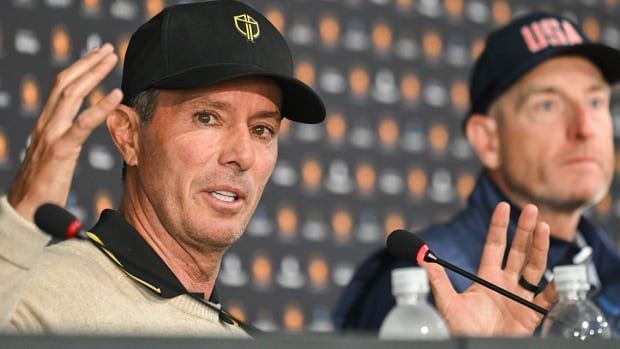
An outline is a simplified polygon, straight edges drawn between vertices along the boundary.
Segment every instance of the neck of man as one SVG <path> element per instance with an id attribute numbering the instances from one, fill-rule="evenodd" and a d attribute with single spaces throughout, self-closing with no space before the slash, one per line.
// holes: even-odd
<path id="1" fill-rule="evenodd" d="M 509 188 L 509 187 L 498 173 L 492 171 L 488 171 L 490 178 L 503 194 L 512 204 L 517 206 L 520 210 L 528 204 L 533 204 L 537 206 L 539 210 L 538 217 L 538 222 L 544 222 L 548 224 L 550 228 L 550 233 L 553 237 L 561 240 L 570 242 L 574 241 L 577 231 L 577 227 L 584 211 L 582 207 L 570 210 L 556 208 L 543 202 L 527 197 Z"/>
<path id="2" fill-rule="evenodd" d="M 209 300 L 214 288 L 216 279 L 219 271 L 221 259 L 225 251 L 219 248 L 206 248 L 197 244 L 185 243 L 168 232 L 161 221 L 147 197 L 136 190 L 131 190 L 137 186 L 130 184 L 129 176 L 125 180 L 125 189 L 119 209 L 120 212 L 129 224 L 133 226 L 142 237 L 164 262 L 189 293 L 203 293 L 205 300 Z"/>
<path id="3" fill-rule="evenodd" d="M 581 210 L 569 213 L 556 211 L 551 208 L 541 205 L 539 208 L 538 222 L 546 222 L 549 226 L 551 230 L 551 236 L 564 241 L 571 242 L 575 240 L 575 236 L 577 232 L 577 227 L 582 214 Z M 523 207 L 523 204 L 518 204 L 519 208 Z"/>

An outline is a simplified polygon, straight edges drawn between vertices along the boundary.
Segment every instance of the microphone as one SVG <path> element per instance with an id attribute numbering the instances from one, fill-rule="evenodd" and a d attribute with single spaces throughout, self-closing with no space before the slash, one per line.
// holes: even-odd
<path id="1" fill-rule="evenodd" d="M 52 236 L 59 239 L 70 239 L 78 236 L 84 238 L 85 236 L 81 229 L 82 225 L 80 221 L 67 210 L 57 205 L 48 203 L 42 205 L 35 211 L 34 220 L 35 224 L 42 230 Z"/>
<path id="2" fill-rule="evenodd" d="M 431 251 L 426 243 L 416 235 L 404 230 L 395 230 L 388 236 L 386 244 L 388 251 L 396 258 L 407 260 L 413 260 L 419 264 L 423 261 L 431 263 L 436 263 L 494 291 L 537 312 L 543 315 L 548 315 L 546 309 L 526 300 L 511 292 L 462 269 L 438 257 Z"/>

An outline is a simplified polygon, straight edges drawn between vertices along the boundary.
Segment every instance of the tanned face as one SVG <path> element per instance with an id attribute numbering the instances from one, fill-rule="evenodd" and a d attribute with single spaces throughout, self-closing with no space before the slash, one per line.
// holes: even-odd
<path id="1" fill-rule="evenodd" d="M 197 249 L 207 245 L 211 248 L 226 248 L 240 237 L 256 207 L 266 184 L 274 168 L 277 156 L 277 137 L 281 121 L 280 110 L 282 96 L 280 88 L 271 80 L 262 78 L 244 78 L 206 88 L 187 90 L 162 90 L 158 95 L 157 105 L 152 120 L 140 125 L 137 170 L 139 196 L 147 198 L 148 205 L 167 232 L 183 245 L 189 245 Z"/>

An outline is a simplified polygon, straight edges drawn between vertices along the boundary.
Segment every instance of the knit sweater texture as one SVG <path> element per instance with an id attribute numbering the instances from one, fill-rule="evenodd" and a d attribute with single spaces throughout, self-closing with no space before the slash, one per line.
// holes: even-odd
<path id="1" fill-rule="evenodd" d="M 4 331 L 26 333 L 94 334 L 135 335 L 231 337 L 249 338 L 248 334 L 240 327 L 219 321 L 218 304 L 207 304 L 187 294 L 182 294 L 172 298 L 161 297 L 136 281 L 89 241 L 75 239 L 44 247 L 49 239 L 33 225 L 19 216 L 3 198 L 0 204 L 0 270 L 3 280 L 0 292 L 7 296 L 0 299 L 0 328 Z"/>

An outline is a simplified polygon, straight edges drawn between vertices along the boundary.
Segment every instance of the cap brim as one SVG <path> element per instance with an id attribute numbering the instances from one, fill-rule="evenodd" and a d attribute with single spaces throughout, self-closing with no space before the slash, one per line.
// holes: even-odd
<path id="1" fill-rule="evenodd" d="M 518 67 L 511 76 L 507 76 L 503 81 L 494 88 L 495 92 L 492 95 L 494 100 L 496 99 L 522 77 L 540 64 L 549 59 L 561 56 L 572 55 L 580 56 L 588 60 L 598 67 L 606 81 L 610 84 L 620 81 L 620 51 L 605 45 L 597 43 L 585 43 L 577 45 L 565 47 L 555 47 L 539 54 L 532 59 L 525 62 Z M 463 128 L 471 115 L 482 113 L 477 106 L 471 106 L 463 121 Z"/>
<path id="2" fill-rule="evenodd" d="M 605 45 L 596 43 L 587 43 L 561 49 L 553 56 L 568 55 L 578 55 L 588 59 L 597 66 L 608 83 L 612 84 L 616 82 L 620 81 L 620 51 Z"/>
<path id="3" fill-rule="evenodd" d="M 261 76 L 273 79 L 281 87 L 283 98 L 281 112 L 282 116 L 297 122 L 313 124 L 320 123 L 325 119 L 326 109 L 321 99 L 311 88 L 301 81 L 290 77 L 272 73 L 256 66 L 240 64 L 227 64 L 225 65 L 211 65 L 192 68 L 164 78 L 149 85 L 148 88 L 174 89 L 184 89 L 206 87 L 216 84 L 244 77 Z"/>

